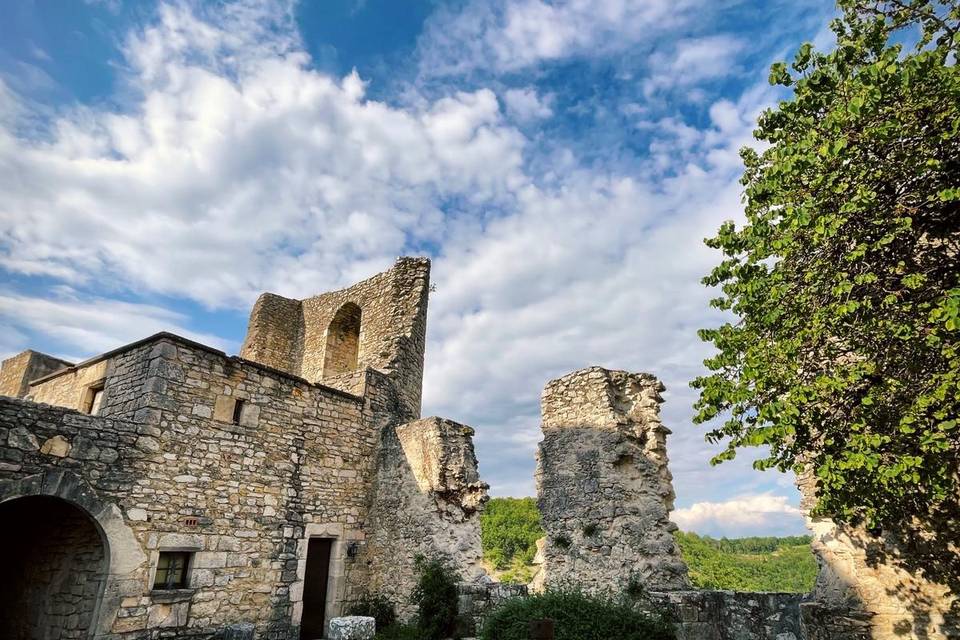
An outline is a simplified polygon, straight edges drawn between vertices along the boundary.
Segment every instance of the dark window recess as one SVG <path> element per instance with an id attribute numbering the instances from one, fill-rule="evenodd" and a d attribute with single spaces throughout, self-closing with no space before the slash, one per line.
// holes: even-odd
<path id="1" fill-rule="evenodd" d="M 153 588 L 157 590 L 170 590 L 188 588 L 188 569 L 191 556 L 191 552 L 160 552 Z"/>
<path id="2" fill-rule="evenodd" d="M 240 424 L 241 417 L 244 405 L 244 401 L 239 399 L 235 400 L 235 401 L 232 419 L 233 424 Z"/>
<path id="3" fill-rule="evenodd" d="M 98 386 L 90 387 L 87 393 L 87 405 L 85 408 L 85 412 L 92 415 L 98 415 L 100 410 L 104 388 L 102 384 Z"/>

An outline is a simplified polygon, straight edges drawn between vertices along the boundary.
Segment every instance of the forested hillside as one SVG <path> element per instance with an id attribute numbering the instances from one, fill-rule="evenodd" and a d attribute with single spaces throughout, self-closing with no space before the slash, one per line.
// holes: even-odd
<path id="1" fill-rule="evenodd" d="M 696 587 L 706 589 L 729 589 L 743 591 L 769 591 L 806 592 L 811 590 L 817 573 L 817 565 L 810 549 L 810 538 L 806 536 L 784 537 L 757 537 L 734 539 L 715 539 L 688 532 L 677 532 L 676 536 L 690 571 L 690 577 Z"/>
<path id="2" fill-rule="evenodd" d="M 677 539 L 690 570 L 690 576 L 696 587 L 707 589 L 727 589 L 747 591 L 774 591 L 805 592 L 812 589 L 817 567 L 809 546 L 810 540 L 807 536 L 784 537 L 757 537 L 734 539 L 715 539 L 693 533 L 677 532 Z M 534 569 L 531 564 L 536 551 L 536 540 L 543 535 L 535 500 L 531 498 L 494 498 L 488 504 L 481 518 L 484 555 L 488 566 L 503 582 L 526 582 L 531 579 Z"/>

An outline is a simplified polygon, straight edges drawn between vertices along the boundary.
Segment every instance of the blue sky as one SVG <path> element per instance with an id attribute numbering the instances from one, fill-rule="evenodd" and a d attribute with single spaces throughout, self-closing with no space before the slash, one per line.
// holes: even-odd
<path id="1" fill-rule="evenodd" d="M 694 395 L 687 385 L 709 352 L 694 332 L 719 321 L 699 280 L 719 257 L 701 244 L 724 220 L 742 216 L 739 148 L 750 143 L 756 115 L 782 97 L 766 83 L 768 64 L 790 55 L 804 40 L 827 46 L 826 26 L 835 9 L 826 1 L 639 0 L 329 1 L 319 2 L 21 2 L 8 4 L 0 35 L 0 356 L 31 347 L 71 359 L 86 357 L 160 330 L 171 330 L 236 353 L 243 336 L 248 308 L 263 289 L 299 298 L 349 284 L 389 266 L 398 254 L 430 255 L 437 291 L 431 296 L 424 410 L 474 425 L 481 471 L 497 495 L 531 495 L 540 391 L 547 380 L 590 364 L 653 372 L 669 387 L 664 410 L 681 527 L 718 535 L 797 533 L 803 530 L 791 477 L 751 470 L 748 457 L 712 469 L 707 462 L 713 450 L 691 419 Z"/>

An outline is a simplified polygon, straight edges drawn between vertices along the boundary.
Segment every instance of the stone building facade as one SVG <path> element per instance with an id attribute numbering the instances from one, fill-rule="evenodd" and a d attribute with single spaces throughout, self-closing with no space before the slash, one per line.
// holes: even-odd
<path id="1" fill-rule="evenodd" d="M 479 481 L 469 427 L 436 418 L 419 419 L 430 262 L 403 258 L 392 269 L 347 289 L 298 302 L 265 294 L 255 306 L 241 356 L 236 357 L 168 333 L 158 334 L 72 366 L 29 351 L 4 362 L 0 381 L 0 477 L 0 521 L 25 520 L 29 527 L 4 527 L 5 550 L 17 559 L 0 599 L 0 638 L 206 638 L 240 628 L 261 639 L 323 638 L 325 623 L 365 590 L 389 584 L 398 601 L 412 589 L 414 556 L 449 548 L 467 579 L 477 577 L 479 550 L 478 514 L 486 498 L 486 486 Z"/>

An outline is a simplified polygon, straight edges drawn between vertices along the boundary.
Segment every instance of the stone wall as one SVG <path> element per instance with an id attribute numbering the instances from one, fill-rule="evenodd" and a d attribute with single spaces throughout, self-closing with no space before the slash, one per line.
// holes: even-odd
<path id="1" fill-rule="evenodd" d="M 27 350 L 17 355 L 3 360 L 0 370 L 0 395 L 11 397 L 24 397 L 28 392 L 30 381 L 40 378 L 65 367 L 73 366 L 71 363 L 31 350 Z"/>
<path id="2" fill-rule="evenodd" d="M 479 515 L 487 496 L 488 485 L 480 480 L 472 441 L 473 429 L 460 424 L 434 417 L 419 420 L 384 430 L 369 529 L 370 533 L 367 552 L 373 575 L 371 589 L 388 597 L 397 607 L 402 616 L 408 617 L 414 612 L 408 599 L 416 582 L 413 566 L 417 555 L 447 558 L 463 580 L 472 581 L 483 576 Z"/>
<path id="3" fill-rule="evenodd" d="M 540 580 L 546 584 L 573 583 L 588 591 L 607 590 L 622 592 L 632 581 L 651 591 L 689 588 L 686 568 L 671 532 L 677 528 L 668 520 L 674 497 L 665 448 L 667 430 L 659 420 L 662 385 L 653 376 L 591 367 L 549 382 L 542 396 L 542 422 L 543 438 L 538 450 L 536 475 L 539 507 L 546 536 Z"/>
<path id="4" fill-rule="evenodd" d="M 949 587 L 927 579 L 919 572 L 908 568 L 904 551 L 891 531 L 874 536 L 861 527 L 837 524 L 827 518 L 811 517 L 810 512 L 815 503 L 816 481 L 808 472 L 797 479 L 803 495 L 802 505 L 813 536 L 812 547 L 820 568 L 811 601 L 801 606 L 806 634 L 808 640 L 888 640 L 910 638 L 926 640 L 943 640 L 960 637 L 959 601 L 957 594 L 951 594 Z"/>
<path id="5" fill-rule="evenodd" d="M 699 591 L 649 592 L 644 607 L 652 611 L 667 615 L 674 621 L 678 640 L 802 640 L 799 606 L 804 594 L 782 593 L 760 593 L 704 590 Z"/>
<path id="6" fill-rule="evenodd" d="M 357 369 L 370 367 L 389 375 L 396 383 L 405 419 L 419 418 L 426 329 L 426 313 L 429 288 L 430 261 L 423 258 L 400 258 L 393 268 L 343 290 L 323 294 L 299 301 L 287 299 L 271 294 L 263 294 L 252 311 L 247 334 L 240 356 L 315 382 L 331 383 L 344 372 L 342 360 L 327 352 L 343 344 L 344 334 L 330 328 L 339 311 L 356 305 L 360 310 L 360 330 L 358 340 Z"/>
<path id="7" fill-rule="evenodd" d="M 432 417 L 383 430 L 369 526 L 370 536 L 367 554 L 374 577 L 370 588 L 389 597 L 406 617 L 413 613 L 408 599 L 415 583 L 414 560 L 418 555 L 447 558 L 464 580 L 470 581 L 482 577 L 479 514 L 487 498 L 487 485 L 479 479 L 472 441 L 473 430 L 459 423 Z"/>

